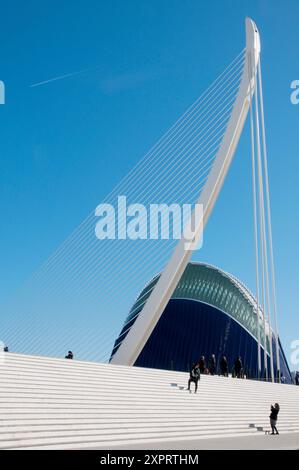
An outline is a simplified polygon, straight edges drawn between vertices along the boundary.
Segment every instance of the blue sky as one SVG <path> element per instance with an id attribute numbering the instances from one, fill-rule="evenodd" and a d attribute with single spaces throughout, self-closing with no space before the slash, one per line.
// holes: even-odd
<path id="1" fill-rule="evenodd" d="M 298 31 L 299 3 L 295 0 L 276 0 L 244 1 L 222 0 L 207 2 L 198 0 L 102 1 L 33 1 L 0 3 L 2 21 L 0 31 L 1 54 L 0 75 L 6 86 L 6 104 L 0 107 L 1 136 L 0 143 L 0 209 L 1 213 L 0 278 L 0 295 L 4 303 L 16 290 L 105 196 L 240 51 L 244 46 L 244 21 L 246 16 L 252 16 L 261 31 L 265 106 L 268 143 L 274 243 L 276 263 L 280 332 L 286 351 L 289 357 L 291 340 L 299 338 L 299 320 L 297 310 L 297 291 L 299 278 L 298 255 L 298 145 L 299 106 L 290 104 L 290 82 L 299 78 Z M 215 264 L 235 274 L 254 290 L 254 253 L 253 248 L 249 140 L 245 131 L 220 197 L 205 232 L 203 249 L 195 258 Z M 82 73 L 36 87 L 29 85 L 82 70 Z M 47 352 L 42 347 L 34 352 Z"/>

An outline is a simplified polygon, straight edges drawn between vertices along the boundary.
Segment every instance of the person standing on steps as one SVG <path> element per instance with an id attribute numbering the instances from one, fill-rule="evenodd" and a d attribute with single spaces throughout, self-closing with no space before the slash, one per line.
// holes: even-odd
<path id="1" fill-rule="evenodd" d="M 240 355 L 236 360 L 234 365 L 235 373 L 235 374 L 237 378 L 241 378 L 242 374 L 242 361 Z"/>
<path id="2" fill-rule="evenodd" d="M 215 354 L 212 354 L 210 358 L 209 365 L 209 372 L 212 376 L 213 375 L 216 373 L 216 359 Z"/>
<path id="3" fill-rule="evenodd" d="M 222 376 L 228 377 L 228 364 L 226 356 L 223 355 L 220 362 L 220 370 Z"/>
<path id="4" fill-rule="evenodd" d="M 205 357 L 203 356 L 202 355 L 198 363 L 200 369 L 200 373 L 204 374 L 205 372 L 206 366 L 205 361 Z"/>
<path id="5" fill-rule="evenodd" d="M 191 389 L 190 387 L 192 381 L 195 385 L 195 393 L 197 393 L 198 383 L 198 382 L 200 379 L 200 368 L 198 362 L 197 364 L 193 364 L 193 365 L 190 372 L 190 377 L 188 382 L 188 386 L 187 390 L 191 393 Z"/>
<path id="6" fill-rule="evenodd" d="M 271 435 L 278 435 L 279 433 L 276 426 L 278 414 L 280 410 L 280 407 L 278 403 L 275 403 L 275 406 L 271 405 L 270 423 L 272 431 Z"/>

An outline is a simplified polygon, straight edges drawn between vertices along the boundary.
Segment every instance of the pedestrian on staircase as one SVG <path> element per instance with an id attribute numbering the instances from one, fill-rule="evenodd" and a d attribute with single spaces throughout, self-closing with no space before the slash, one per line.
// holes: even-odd
<path id="1" fill-rule="evenodd" d="M 235 374 L 237 378 L 241 378 L 242 376 L 242 361 L 240 356 L 239 355 L 235 362 L 234 366 L 235 372 Z"/>
<path id="2" fill-rule="evenodd" d="M 205 356 L 201 356 L 201 357 L 198 363 L 200 369 L 200 373 L 204 374 L 205 373 L 206 365 L 205 360 Z"/>
<path id="3" fill-rule="evenodd" d="M 190 373 L 190 377 L 188 383 L 188 389 L 187 389 L 191 394 L 191 390 L 190 387 L 192 381 L 195 385 L 195 393 L 197 393 L 198 383 L 198 382 L 200 379 L 200 368 L 198 362 L 197 364 L 193 364 Z"/>
<path id="4" fill-rule="evenodd" d="M 209 361 L 209 372 L 212 376 L 213 375 L 216 373 L 216 359 L 215 354 L 212 354 Z"/>
<path id="5" fill-rule="evenodd" d="M 226 356 L 223 355 L 220 362 L 220 369 L 221 375 L 228 377 L 228 364 Z"/>
<path id="6" fill-rule="evenodd" d="M 272 431 L 271 435 L 275 435 L 274 434 L 278 435 L 279 433 L 276 426 L 278 414 L 280 410 L 280 407 L 278 403 L 275 403 L 275 406 L 271 405 L 270 423 Z"/>

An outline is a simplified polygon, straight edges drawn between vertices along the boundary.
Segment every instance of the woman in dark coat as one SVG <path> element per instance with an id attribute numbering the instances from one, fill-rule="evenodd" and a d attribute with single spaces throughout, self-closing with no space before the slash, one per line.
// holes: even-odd
<path id="1" fill-rule="evenodd" d="M 278 403 L 275 403 L 275 406 L 271 405 L 270 424 L 272 429 L 272 433 L 270 434 L 274 435 L 274 434 L 278 435 L 279 433 L 276 426 L 278 414 L 280 410 L 280 407 Z"/>

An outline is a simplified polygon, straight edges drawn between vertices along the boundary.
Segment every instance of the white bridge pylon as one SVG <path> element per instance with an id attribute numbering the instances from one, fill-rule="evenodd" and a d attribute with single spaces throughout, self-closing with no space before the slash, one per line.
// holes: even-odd
<path id="1" fill-rule="evenodd" d="M 246 45 L 244 65 L 239 89 L 226 130 L 209 174 L 197 202 L 203 206 L 203 219 L 192 225 L 195 229 L 195 240 L 199 237 L 212 211 L 226 176 L 239 141 L 257 84 L 257 77 L 260 54 L 260 39 L 258 30 L 252 19 L 246 18 Z M 186 250 L 187 241 L 183 236 L 173 252 L 171 257 L 146 303 L 122 342 L 110 360 L 111 363 L 133 366 L 160 318 L 180 279 L 192 254 L 192 250 Z M 193 213 L 193 223 L 197 219 Z M 259 311 L 257 306 L 257 317 Z"/>

